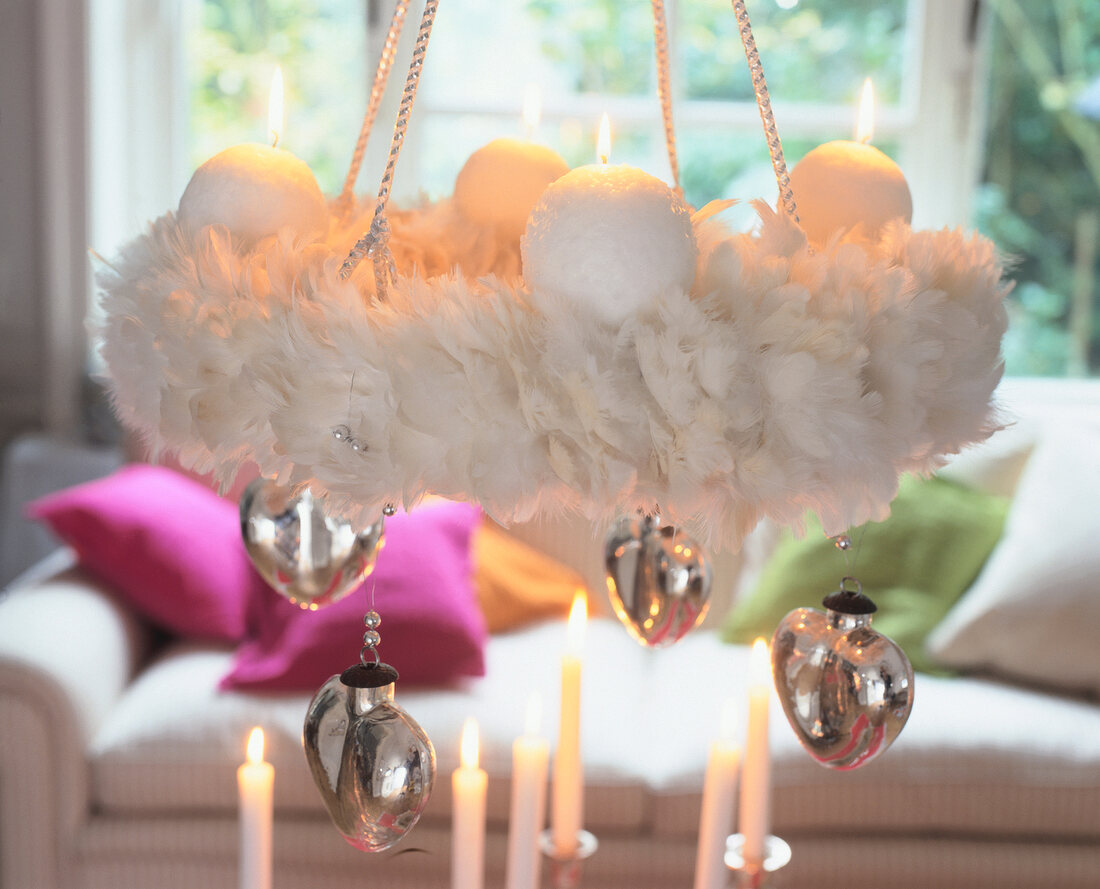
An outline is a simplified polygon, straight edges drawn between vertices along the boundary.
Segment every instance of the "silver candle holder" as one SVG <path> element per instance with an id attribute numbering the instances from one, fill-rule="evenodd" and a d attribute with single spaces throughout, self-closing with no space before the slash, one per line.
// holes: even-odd
<path id="1" fill-rule="evenodd" d="M 746 860 L 744 856 L 744 834 L 737 833 L 728 837 L 724 862 L 733 875 L 732 889 L 774 889 L 777 885 L 777 872 L 791 861 L 791 848 L 787 842 L 777 836 L 769 835 L 765 838 L 763 859 L 758 861 Z"/>
<path id="2" fill-rule="evenodd" d="M 598 839 L 587 830 L 578 830 L 577 835 L 577 842 L 573 852 L 563 855 L 558 853 L 551 830 L 547 829 L 540 833 L 538 841 L 539 850 L 549 860 L 549 889 L 579 889 L 584 861 L 598 849 Z"/>

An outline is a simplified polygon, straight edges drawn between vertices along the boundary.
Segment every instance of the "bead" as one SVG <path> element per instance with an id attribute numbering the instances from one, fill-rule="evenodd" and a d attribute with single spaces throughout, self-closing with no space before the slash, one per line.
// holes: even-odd
<path id="1" fill-rule="evenodd" d="M 377 630 L 369 629 L 363 635 L 364 644 L 368 647 L 372 648 L 377 646 L 381 640 L 380 634 Z"/>
<path id="2" fill-rule="evenodd" d="M 834 544 L 839 550 L 846 551 L 852 548 L 852 544 L 851 538 L 845 533 L 834 538 Z"/>
<path id="3" fill-rule="evenodd" d="M 367 612 L 364 618 L 364 625 L 370 629 L 375 629 L 381 625 L 381 617 L 379 613 L 373 610 L 372 611 Z"/>
<path id="4" fill-rule="evenodd" d="M 351 434 L 349 427 L 346 425 L 342 424 L 333 427 L 331 431 L 335 440 L 340 441 L 345 441 L 349 439 Z"/>
<path id="5" fill-rule="evenodd" d="M 387 517 L 391 517 L 395 514 L 396 510 L 395 506 L 391 503 L 387 503 L 382 509 L 383 515 Z"/>
<path id="6" fill-rule="evenodd" d="M 366 446 L 362 442 L 354 438 L 349 439 L 349 444 L 352 450 L 356 452 L 361 452 L 366 450 Z"/>

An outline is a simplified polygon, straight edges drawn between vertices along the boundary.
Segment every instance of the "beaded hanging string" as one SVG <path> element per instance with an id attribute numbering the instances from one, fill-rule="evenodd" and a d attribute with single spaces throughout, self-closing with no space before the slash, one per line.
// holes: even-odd
<path id="1" fill-rule="evenodd" d="M 336 213 L 341 218 L 345 217 L 354 203 L 353 192 L 370 134 L 386 88 L 395 57 L 403 25 L 407 17 L 409 0 L 397 0 L 385 42 L 382 49 L 372 85 L 367 108 L 343 188 L 336 202 Z"/>
<path id="2" fill-rule="evenodd" d="M 731 0 L 746 56 L 752 83 L 779 191 L 780 202 L 785 212 L 798 224 L 799 219 L 780 139 L 777 130 L 765 77 L 744 0 Z"/>
<path id="3" fill-rule="evenodd" d="M 652 0 L 658 87 L 658 94 L 661 106 L 666 144 L 674 187 L 678 196 L 682 197 L 672 110 L 672 98 L 670 82 L 670 57 L 667 24 L 664 0 Z"/>
<path id="4" fill-rule="evenodd" d="M 357 242 L 341 266 L 340 278 L 347 279 L 365 256 L 370 256 L 374 263 L 376 294 L 379 299 L 385 299 L 389 282 L 396 278 L 396 267 L 388 245 L 390 230 L 385 211 L 391 188 L 395 166 L 402 147 L 413 102 L 415 98 L 439 0 L 426 0 L 391 142 L 387 163 L 379 188 L 376 207 L 370 228 Z"/>

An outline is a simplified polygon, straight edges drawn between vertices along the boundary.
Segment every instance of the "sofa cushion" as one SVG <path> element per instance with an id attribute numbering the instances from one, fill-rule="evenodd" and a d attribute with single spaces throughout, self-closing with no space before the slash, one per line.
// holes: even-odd
<path id="1" fill-rule="evenodd" d="M 1097 506 L 1100 501 L 1100 429 L 1080 426 L 1049 431 L 1038 445 L 1021 479 L 1003 537 L 977 581 L 929 637 L 928 650 L 938 659 L 960 669 L 982 669 L 1016 679 L 1049 685 L 1059 689 L 1100 694 L 1100 645 L 1097 640 L 1100 617 L 1100 511 Z"/>
<path id="2" fill-rule="evenodd" d="M 527 624 L 555 617 L 566 618 L 576 591 L 585 589 L 584 579 L 576 572 L 511 535 L 486 516 L 475 534 L 473 542 L 477 569 L 475 577 L 478 600 L 490 634 L 519 628 Z"/>
<path id="3" fill-rule="evenodd" d="M 380 656 L 399 671 L 405 685 L 452 682 L 456 677 L 481 675 L 484 671 L 485 626 L 472 586 L 471 537 L 482 516 L 476 506 L 439 500 L 425 504 L 410 513 L 399 512 L 387 520 L 385 538 L 373 570 L 359 590 L 316 611 L 302 610 L 266 586 L 252 592 L 248 610 L 249 636 L 238 649 L 231 670 L 223 677 L 221 688 L 288 692 L 312 691 L 356 661 L 364 629 L 363 618 L 372 600 L 382 619 Z"/>
<path id="4" fill-rule="evenodd" d="M 905 477 L 886 521 L 868 523 L 849 532 L 854 545 L 848 560 L 822 532 L 816 520 L 810 522 L 805 538 L 796 540 L 790 531 L 784 531 L 752 594 L 735 606 L 725 627 L 725 639 L 746 644 L 758 635 L 770 639 L 776 625 L 791 609 L 818 606 L 827 594 L 838 588 L 842 575 L 853 572 L 880 610 L 875 614 L 874 627 L 895 640 L 907 654 L 915 669 L 929 671 L 937 667 L 924 651 L 924 639 L 970 585 L 999 538 L 1008 508 L 1007 500 L 937 478 L 925 479 Z"/>
<path id="5" fill-rule="evenodd" d="M 250 595 L 267 588 L 254 570 L 241 542 L 237 507 L 201 485 L 169 469 L 135 463 L 110 476 L 51 494 L 32 503 L 27 510 L 32 517 L 43 521 L 76 552 L 81 566 L 102 580 L 137 613 L 168 632 L 188 638 L 235 641 L 244 637 L 246 603 Z"/>
<path id="6" fill-rule="evenodd" d="M 821 768 L 802 751 L 774 701 L 770 726 L 776 831 L 888 833 L 949 830 L 968 835 L 1058 836 L 1100 840 L 1100 707 L 972 679 L 942 679 L 920 676 L 916 688 L 916 704 L 908 726 L 887 754 L 861 770 L 840 774 Z M 655 652 L 641 648 L 613 621 L 593 620 L 586 638 L 582 712 L 586 789 L 585 824 L 598 835 L 639 831 L 660 836 L 687 838 L 696 832 L 708 740 L 716 735 L 725 698 L 744 705 L 747 648 L 724 644 L 711 632 L 696 632 L 671 649 Z M 301 725 L 309 695 L 253 695 L 219 692 L 216 685 L 231 656 L 229 650 L 191 644 L 173 647 L 132 685 L 96 736 L 92 750 L 93 803 L 107 813 L 139 815 L 236 810 L 234 769 L 244 759 L 244 744 L 251 725 L 264 726 L 268 756 L 276 767 L 275 798 L 279 810 L 325 817 L 300 751 Z M 476 716 L 481 729 L 481 762 L 490 774 L 488 813 L 492 823 L 507 823 L 511 743 L 522 730 L 529 692 L 540 693 L 547 726 L 557 725 L 558 657 L 564 646 L 564 625 L 552 622 L 493 637 L 487 647 L 487 676 L 450 690 L 397 688 L 397 701 L 425 728 L 437 748 L 437 784 L 425 820 L 449 818 L 450 774 L 458 762 L 458 737 L 465 716 Z"/>

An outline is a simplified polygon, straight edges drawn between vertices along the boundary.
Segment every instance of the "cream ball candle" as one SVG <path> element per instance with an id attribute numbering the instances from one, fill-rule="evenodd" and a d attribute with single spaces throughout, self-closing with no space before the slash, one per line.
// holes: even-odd
<path id="1" fill-rule="evenodd" d="M 193 236 L 207 226 L 218 224 L 226 226 L 237 240 L 247 245 L 287 227 L 302 236 L 323 233 L 327 227 L 328 211 L 324 197 L 310 167 L 291 153 L 276 147 L 283 128 L 283 81 L 281 69 L 277 67 L 273 74 L 269 98 L 269 128 L 273 145 L 247 143 L 228 148 L 203 163 L 194 173 L 181 198 L 177 216 L 180 225 Z"/>
<path id="2" fill-rule="evenodd" d="M 457 177 L 454 190 L 455 205 L 461 214 L 476 224 L 494 228 L 503 236 L 513 241 L 520 238 L 532 209 L 548 185 L 569 171 L 565 161 L 549 147 L 508 138 L 499 138 L 478 149 L 467 160 Z"/>
<path id="3" fill-rule="evenodd" d="M 790 173 L 790 182 L 802 228 L 811 242 L 819 246 L 827 243 L 835 234 L 860 227 L 863 237 L 875 240 L 887 222 L 899 218 L 908 224 L 912 218 L 912 200 L 907 181 L 897 164 L 884 153 L 870 144 L 872 111 L 869 81 L 865 84 L 856 141 L 839 140 L 820 145 L 802 158 Z"/>
<path id="4" fill-rule="evenodd" d="M 567 300 L 606 324 L 619 324 L 632 314 L 650 307 L 660 295 L 674 289 L 689 290 L 694 280 L 697 250 L 690 210 L 683 200 L 662 181 L 634 167 L 601 163 L 573 169 L 548 187 L 532 211 L 521 244 L 523 277 L 532 290 Z"/>
<path id="5" fill-rule="evenodd" d="M 206 161 L 195 171 L 180 200 L 178 218 L 181 225 L 194 234 L 207 225 L 222 224 L 243 242 L 250 243 L 287 227 L 302 235 L 322 233 L 327 226 L 328 212 L 324 197 L 308 165 L 288 151 L 260 144 L 247 143 L 228 148 Z"/>

